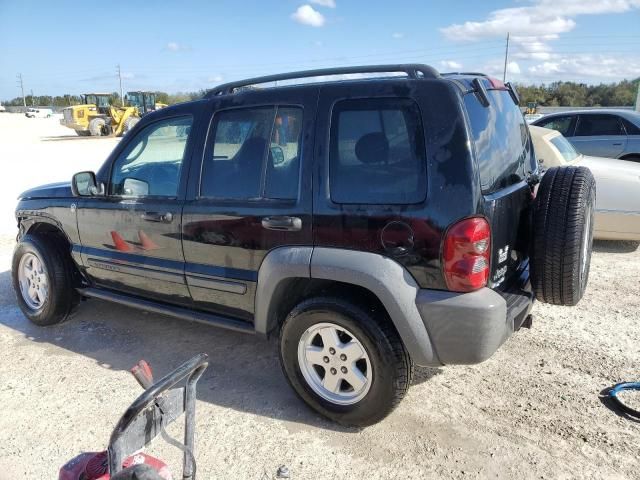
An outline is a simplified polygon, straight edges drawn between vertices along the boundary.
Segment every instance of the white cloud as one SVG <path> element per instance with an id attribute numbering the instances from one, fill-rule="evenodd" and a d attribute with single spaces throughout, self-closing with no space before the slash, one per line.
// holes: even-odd
<path id="1" fill-rule="evenodd" d="M 311 6 L 306 4 L 299 7 L 291 16 L 292 19 L 297 22 L 304 25 L 308 25 L 314 27 L 321 27 L 325 24 L 325 19 L 323 15 Z"/>
<path id="2" fill-rule="evenodd" d="M 404 38 L 404 33 L 398 32 L 396 32 L 392 34 L 392 38 L 396 39 L 400 39 Z"/>
<path id="3" fill-rule="evenodd" d="M 640 0 L 528 0 L 525 6 L 499 9 L 493 11 L 483 20 L 453 24 L 440 30 L 447 39 L 457 42 L 472 42 L 490 39 L 503 39 L 510 33 L 510 42 L 509 57 L 519 61 L 526 61 L 529 66 L 526 70 L 532 75 L 547 76 L 563 76 L 591 70 L 584 62 L 577 60 L 580 55 L 565 55 L 554 52 L 553 42 L 576 27 L 576 17 L 583 15 L 595 15 L 623 13 L 640 8 Z M 623 72 L 627 78 L 634 73 L 633 69 L 619 65 L 620 68 L 608 68 L 607 72 L 600 71 L 599 78 L 621 78 L 617 76 Z M 498 70 L 502 72 L 504 65 L 497 61 L 485 65 L 485 71 L 496 74 Z M 509 69 L 508 73 L 518 74 L 525 70 L 517 63 Z M 603 68 L 595 64 L 594 69 Z M 631 64 L 638 64 L 633 58 Z"/>
<path id="4" fill-rule="evenodd" d="M 221 83 L 223 80 L 223 76 L 218 74 L 207 77 L 207 82 L 210 83 Z"/>
<path id="5" fill-rule="evenodd" d="M 566 57 L 560 57 L 555 60 L 532 65 L 528 69 L 529 74 L 537 79 L 543 80 L 551 78 L 555 79 L 561 76 L 565 79 L 575 79 L 583 81 L 587 79 L 607 80 L 614 80 L 622 78 L 634 78 L 640 76 L 640 59 L 634 57 L 612 56 L 588 54 L 576 54 Z"/>
<path id="6" fill-rule="evenodd" d="M 186 51 L 190 50 L 190 47 L 185 45 L 180 44 L 176 42 L 169 42 L 165 47 L 165 49 L 171 52 L 175 52 Z"/>
<path id="7" fill-rule="evenodd" d="M 336 8 L 336 5 L 335 0 L 310 0 L 310 3 L 329 8 Z"/>
<path id="8" fill-rule="evenodd" d="M 503 37 L 509 32 L 515 33 L 520 37 L 525 36 L 537 38 L 564 33 L 572 30 L 576 24 L 573 18 L 580 15 L 586 15 L 612 13 L 622 13 L 633 9 L 640 8 L 640 0 L 533 0 L 533 4 L 529 6 L 499 9 L 491 12 L 486 20 L 480 21 L 468 21 L 462 24 L 454 24 L 440 30 L 449 39 L 455 41 L 473 41 L 486 38 Z"/>
<path id="9" fill-rule="evenodd" d="M 512 61 L 507 63 L 507 73 L 517 75 L 521 73 L 521 71 L 520 67 L 518 63 L 514 61 Z"/>
<path id="10" fill-rule="evenodd" d="M 463 67 L 461 63 L 451 60 L 445 60 L 440 62 L 441 66 L 445 68 L 446 69 L 454 70 L 454 71 L 462 69 Z"/>

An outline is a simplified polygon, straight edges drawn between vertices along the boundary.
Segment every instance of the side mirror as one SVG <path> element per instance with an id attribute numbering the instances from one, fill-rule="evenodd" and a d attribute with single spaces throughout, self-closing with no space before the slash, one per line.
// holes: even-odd
<path id="1" fill-rule="evenodd" d="M 72 178 L 71 186 L 73 195 L 76 196 L 93 196 L 101 194 L 100 188 L 98 187 L 95 173 L 90 171 L 86 171 L 75 174 Z"/>

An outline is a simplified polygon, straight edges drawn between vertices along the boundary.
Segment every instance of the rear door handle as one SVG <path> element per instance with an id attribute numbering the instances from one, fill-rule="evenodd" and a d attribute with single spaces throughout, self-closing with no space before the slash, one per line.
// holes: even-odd
<path id="1" fill-rule="evenodd" d="M 142 215 L 142 219 L 146 221 L 155 222 L 171 223 L 173 219 L 173 214 L 170 212 L 163 213 L 157 212 L 144 212 Z"/>
<path id="2" fill-rule="evenodd" d="M 301 219 L 297 217 L 285 216 L 274 216 L 272 217 L 266 217 L 262 219 L 262 224 L 263 228 L 270 230 L 285 231 L 300 231 L 302 228 L 302 223 Z"/>

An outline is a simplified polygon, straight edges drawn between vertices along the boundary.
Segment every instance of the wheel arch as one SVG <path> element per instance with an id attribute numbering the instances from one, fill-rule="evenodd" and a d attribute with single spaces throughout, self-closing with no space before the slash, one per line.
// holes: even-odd
<path id="1" fill-rule="evenodd" d="M 347 298 L 369 308 L 381 308 L 388 315 L 415 363 L 423 365 L 439 365 L 440 361 L 433 349 L 429 334 L 415 302 L 419 287 L 407 270 L 392 259 L 377 254 L 333 248 L 315 247 L 280 247 L 270 252 L 265 258 L 259 270 L 255 302 L 255 329 L 258 334 L 268 335 L 276 329 L 292 308 L 306 298 L 319 294 L 330 294 Z"/>

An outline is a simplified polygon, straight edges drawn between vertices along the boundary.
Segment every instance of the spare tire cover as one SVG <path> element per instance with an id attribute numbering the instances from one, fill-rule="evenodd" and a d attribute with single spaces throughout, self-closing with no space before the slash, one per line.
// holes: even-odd
<path id="1" fill-rule="evenodd" d="M 539 301 L 550 304 L 571 306 L 577 304 L 584 294 L 587 285 L 593 240 L 593 230 L 596 188 L 594 178 L 590 170 L 584 167 L 567 166 L 548 169 L 544 175 L 538 190 L 533 213 L 533 242 L 531 256 L 531 274 L 532 286 L 536 297 Z"/>

